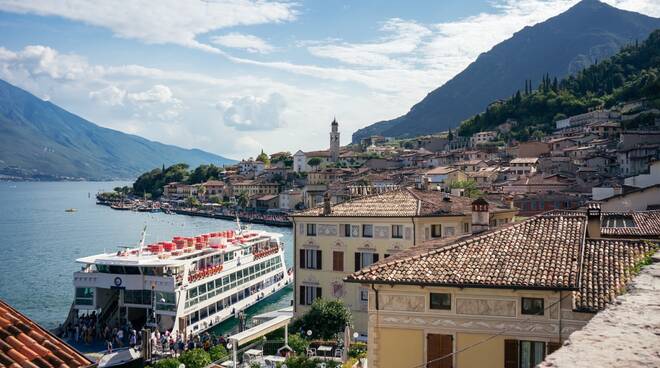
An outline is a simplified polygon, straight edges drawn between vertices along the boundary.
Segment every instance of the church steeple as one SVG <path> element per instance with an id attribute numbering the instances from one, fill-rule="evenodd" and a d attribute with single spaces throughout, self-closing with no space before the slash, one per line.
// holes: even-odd
<path id="1" fill-rule="evenodd" d="M 338 123 L 335 116 L 331 124 L 330 141 L 330 154 L 331 162 L 337 162 L 339 154 L 340 138 L 340 134 L 338 130 Z"/>

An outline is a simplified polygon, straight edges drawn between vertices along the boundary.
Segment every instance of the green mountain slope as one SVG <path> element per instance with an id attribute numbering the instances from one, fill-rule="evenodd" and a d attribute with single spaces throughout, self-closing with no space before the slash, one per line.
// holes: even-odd
<path id="1" fill-rule="evenodd" d="M 132 178 L 149 169 L 181 162 L 194 166 L 211 163 L 218 165 L 229 164 L 232 160 L 197 149 L 185 149 L 152 141 L 136 136 L 98 126 L 51 103 L 44 101 L 29 93 L 0 79 L 0 172 L 16 174 L 23 176 L 39 176 L 47 178 L 70 178 L 101 179 Z"/>
<path id="2" fill-rule="evenodd" d="M 660 30 L 655 30 L 643 44 L 626 46 L 614 56 L 560 81 L 552 80 L 546 76 L 539 87 L 532 91 L 519 91 L 511 98 L 491 104 L 484 113 L 479 114 L 463 122 L 458 129 L 460 135 L 468 136 L 480 131 L 493 129 L 508 119 L 516 120 L 518 124 L 511 130 L 512 137 L 521 140 L 528 140 L 530 136 L 552 131 L 555 127 L 554 121 L 568 116 L 586 112 L 591 108 L 609 107 L 622 102 L 645 99 L 652 105 L 660 107 Z"/>
<path id="3" fill-rule="evenodd" d="M 523 85 L 523 80 L 532 80 L 537 86 L 541 76 L 547 73 L 552 77 L 562 78 L 575 73 L 599 60 L 604 59 L 616 53 L 622 46 L 646 39 L 651 32 L 660 26 L 660 19 L 618 9 L 595 0 L 584 0 L 565 12 L 531 27 L 526 27 L 480 56 L 464 70 L 449 81 L 429 94 L 405 115 L 392 120 L 379 122 L 359 130 L 353 134 L 353 143 L 373 134 L 394 137 L 409 137 L 443 131 L 454 127 L 464 120 L 484 110 L 490 102 L 510 96 Z"/>

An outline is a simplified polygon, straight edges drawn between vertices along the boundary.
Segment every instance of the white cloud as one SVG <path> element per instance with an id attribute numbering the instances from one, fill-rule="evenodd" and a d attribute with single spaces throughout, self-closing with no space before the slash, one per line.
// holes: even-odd
<path id="1" fill-rule="evenodd" d="M 286 106 L 285 98 L 278 93 L 271 93 L 267 98 L 263 98 L 252 96 L 246 96 L 222 101 L 217 104 L 217 108 L 222 112 L 222 119 L 225 124 L 238 130 L 272 130 L 283 126 L 284 122 L 281 117 L 283 111 Z"/>
<path id="2" fill-rule="evenodd" d="M 212 46 L 198 41 L 197 36 L 216 30 L 230 27 L 291 21 L 296 18 L 295 4 L 282 1 L 250 0 L 224 0 L 220 1 L 200 0 L 181 1 L 177 0 L 161 0 L 157 1 L 139 0 L 92 1 L 86 0 L 68 0 L 65 5 L 58 1 L 44 0 L 1 0 L 0 10 L 11 12 L 56 16 L 110 29 L 119 37 L 139 40 L 147 43 L 160 44 L 175 44 L 211 52 L 221 53 L 218 49 Z"/>
<path id="3" fill-rule="evenodd" d="M 176 101 L 173 97 L 172 91 L 167 86 L 161 85 L 156 85 L 149 90 L 141 92 L 131 93 L 127 94 L 127 99 L 134 103 L 141 104 L 162 103 L 166 103 Z"/>
<path id="4" fill-rule="evenodd" d="M 315 56 L 334 59 L 343 63 L 366 66 L 374 66 L 401 67 L 405 63 L 401 60 L 394 60 L 390 56 L 404 55 L 413 52 L 421 42 L 423 38 L 431 34 L 429 29 L 415 22 L 402 20 L 403 19 L 394 18 L 385 22 L 381 30 L 393 34 L 377 42 L 352 44 L 344 42 L 339 44 L 335 43 L 316 45 L 308 47 L 308 51 Z"/>
<path id="5" fill-rule="evenodd" d="M 228 34 L 219 36 L 215 36 L 211 38 L 211 43 L 221 46 L 242 49 L 252 53 L 259 53 L 264 54 L 272 52 L 275 48 L 262 39 L 253 35 L 244 34 L 232 32 Z"/>
<path id="6" fill-rule="evenodd" d="M 106 87 L 99 90 L 90 92 L 89 94 L 89 98 L 98 103 L 109 106 L 119 106 L 124 104 L 124 99 L 126 95 L 126 90 L 121 89 L 114 85 L 110 85 Z"/>

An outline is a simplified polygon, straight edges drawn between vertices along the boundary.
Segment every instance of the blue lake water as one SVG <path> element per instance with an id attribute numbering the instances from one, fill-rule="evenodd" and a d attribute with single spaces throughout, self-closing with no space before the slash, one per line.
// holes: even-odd
<path id="1" fill-rule="evenodd" d="M 147 225 L 147 243 L 169 239 L 176 235 L 188 236 L 209 232 L 235 228 L 235 222 L 187 216 L 112 210 L 108 207 L 96 205 L 94 196 L 99 191 L 108 191 L 117 186 L 128 185 L 122 182 L 0 182 L 0 235 L 4 238 L 0 242 L 0 298 L 4 300 L 46 328 L 55 328 L 65 317 L 73 298 L 72 274 L 81 266 L 75 263 L 76 258 L 114 250 L 123 245 L 136 245 L 139 241 L 142 228 Z M 293 291 L 289 288 L 249 309 L 247 316 L 289 306 Z M 283 240 L 286 245 L 286 262 L 289 267 L 292 263 L 292 238 L 291 229 L 251 224 L 252 229 L 261 229 L 284 234 Z M 235 322 L 230 320 L 219 326 L 220 332 L 227 332 L 235 326 Z M 76 208 L 78 212 L 64 212 L 68 208 Z"/>

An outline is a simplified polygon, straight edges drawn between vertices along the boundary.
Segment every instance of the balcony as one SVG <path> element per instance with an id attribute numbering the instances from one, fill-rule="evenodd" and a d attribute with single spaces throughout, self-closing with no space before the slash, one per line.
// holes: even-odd
<path id="1" fill-rule="evenodd" d="M 211 266 L 201 270 L 199 270 L 193 274 L 189 275 L 188 278 L 188 282 L 190 283 L 198 281 L 211 276 L 215 275 L 219 273 L 223 270 L 223 265 L 214 265 L 216 266 Z"/>

